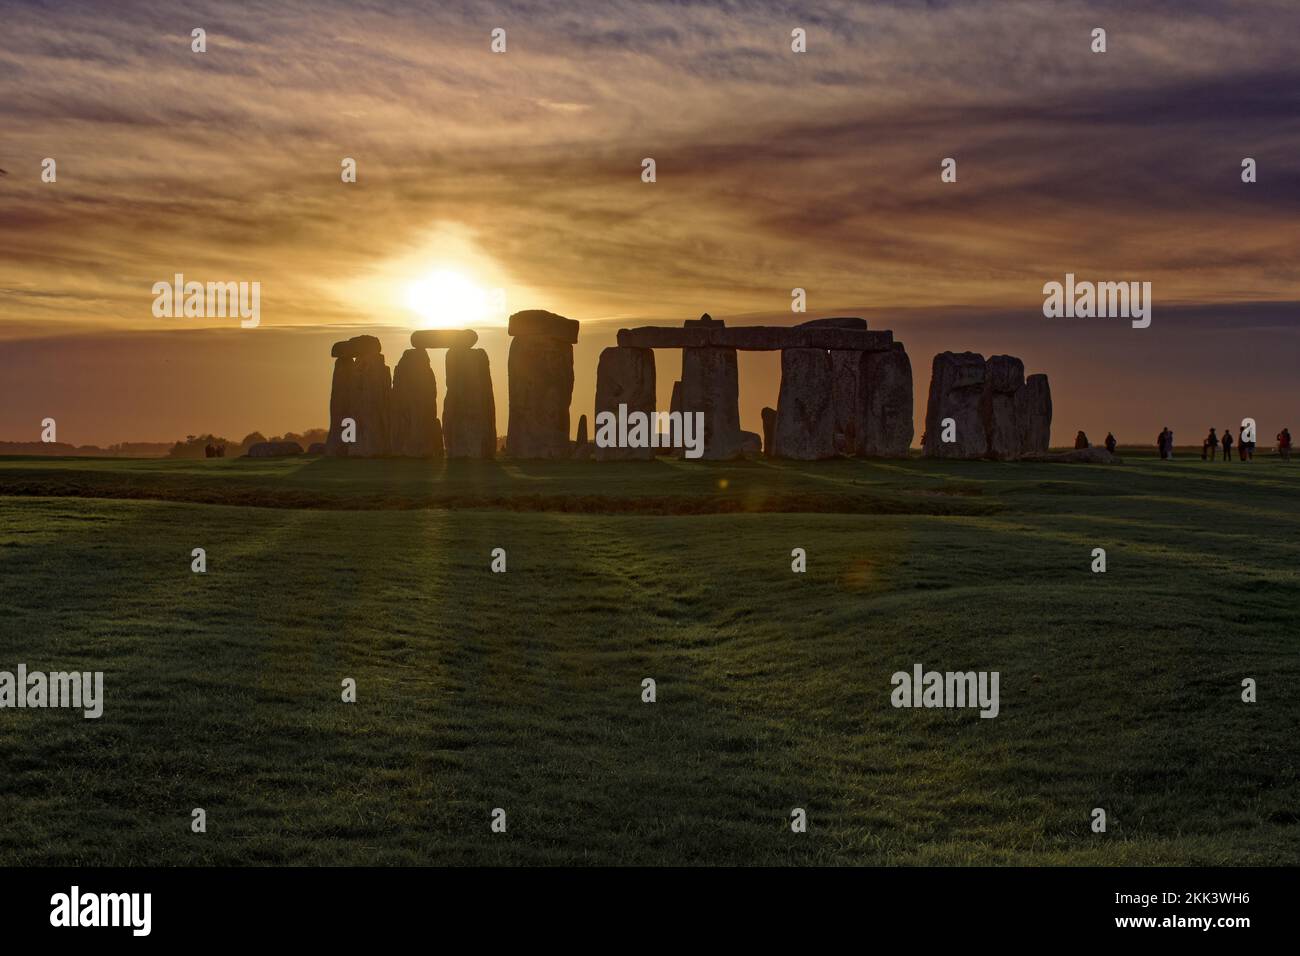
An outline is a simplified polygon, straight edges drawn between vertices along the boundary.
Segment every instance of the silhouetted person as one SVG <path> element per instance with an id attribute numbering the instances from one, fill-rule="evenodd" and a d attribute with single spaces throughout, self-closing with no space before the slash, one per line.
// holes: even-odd
<path id="1" fill-rule="evenodd" d="M 1112 433 L 1108 432 L 1105 442 L 1105 447 L 1109 453 L 1114 454 L 1117 442 Z"/>
<path id="2" fill-rule="evenodd" d="M 1157 446 L 1159 455 L 1162 460 L 1167 459 L 1167 447 L 1166 443 L 1168 432 L 1167 425 L 1159 434 L 1157 438 Z"/>
<path id="3" fill-rule="evenodd" d="M 1224 452 L 1223 457 L 1224 461 L 1231 461 L 1231 450 L 1233 443 L 1233 439 L 1230 430 L 1225 429 L 1222 440 Z"/>
<path id="4" fill-rule="evenodd" d="M 1289 461 L 1292 444 L 1292 441 L 1289 429 L 1285 428 L 1277 435 L 1278 449 L 1279 455 L 1283 461 Z"/>
<path id="5" fill-rule="evenodd" d="M 1077 434 L 1074 445 L 1075 449 L 1086 449 L 1090 447 L 1090 444 L 1084 432 L 1081 429 Z"/>
<path id="6" fill-rule="evenodd" d="M 1208 435 L 1203 442 L 1202 455 L 1202 459 L 1207 460 L 1214 461 L 1219 443 L 1218 437 L 1214 428 L 1211 428 Z"/>

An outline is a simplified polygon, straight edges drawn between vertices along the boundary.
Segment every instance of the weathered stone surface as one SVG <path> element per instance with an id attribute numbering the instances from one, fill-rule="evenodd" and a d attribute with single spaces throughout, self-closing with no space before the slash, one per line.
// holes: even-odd
<path id="1" fill-rule="evenodd" d="M 443 441 L 441 424 L 437 415 L 437 382 L 427 352 L 417 347 L 405 351 L 394 369 L 390 413 L 390 452 L 397 456 L 419 458 L 441 458 L 443 454 Z"/>
<path id="2" fill-rule="evenodd" d="M 620 329 L 617 334 L 617 345 L 625 347 L 666 348 L 708 347 L 712 330 L 702 327 L 685 328 L 662 326 L 647 326 L 633 329 Z"/>
<path id="3" fill-rule="evenodd" d="M 754 351 L 806 348 L 840 350 L 879 351 L 890 348 L 892 344 L 892 332 L 833 328 L 797 328 L 749 326 L 720 329 L 712 334 L 712 344 Z"/>
<path id="4" fill-rule="evenodd" d="M 350 357 L 337 357 L 335 363 L 332 380 L 329 407 L 329 427 L 326 444 L 326 454 L 338 457 L 347 457 L 351 446 L 342 441 L 342 419 L 351 417 L 355 419 L 356 391 L 357 382 L 355 361 Z"/>
<path id="5" fill-rule="evenodd" d="M 903 458 L 908 456 L 914 434 L 913 411 L 913 381 L 910 360 L 900 342 L 887 352 L 860 353 L 860 374 L 861 430 L 855 453 L 863 456 Z"/>
<path id="6" fill-rule="evenodd" d="M 352 338 L 334 343 L 330 355 L 335 358 L 356 358 L 366 355 L 378 355 L 382 351 L 379 339 L 372 335 L 360 335 Z"/>
<path id="7" fill-rule="evenodd" d="M 478 348 L 451 348 L 446 353 L 447 393 L 444 400 L 443 431 L 447 458 L 495 458 L 497 444 L 495 418 L 495 404 L 487 352 Z"/>
<path id="8" fill-rule="evenodd" d="M 806 321 L 796 325 L 797 328 L 832 328 L 866 330 L 868 326 L 867 321 L 859 317 L 830 317 Z"/>
<path id="9" fill-rule="evenodd" d="M 777 411 L 769 406 L 761 409 L 761 416 L 763 431 L 763 442 L 762 449 L 765 456 L 772 457 L 774 453 L 774 437 Z"/>
<path id="10" fill-rule="evenodd" d="M 927 407 L 923 452 L 927 457 L 950 458 L 983 458 L 987 452 L 987 439 L 980 413 L 987 367 L 981 354 L 968 352 L 960 353 L 944 352 L 934 357 Z M 942 420 L 951 417 L 955 422 L 954 442 L 942 442 Z"/>
<path id="11" fill-rule="evenodd" d="M 985 388 L 995 393 L 1014 394 L 1024 383 L 1024 366 L 1021 359 L 1009 355 L 993 355 L 986 360 Z"/>
<path id="12" fill-rule="evenodd" d="M 741 455 L 746 458 L 755 458 L 760 456 L 762 452 L 762 439 L 760 435 L 756 433 L 748 431 L 741 431 Z"/>
<path id="13" fill-rule="evenodd" d="M 1044 373 L 1027 376 L 1023 386 L 1014 394 L 1021 456 L 1047 454 L 1050 445 L 1050 434 L 1052 415 L 1052 403 L 1048 377 Z"/>
<path id="14" fill-rule="evenodd" d="M 566 341 L 541 335 L 525 334 L 512 339 L 509 352 L 508 367 L 509 406 L 506 455 L 520 459 L 554 459 L 569 457 L 570 409 L 574 379 L 573 364 L 573 346 Z"/>
<path id="15" fill-rule="evenodd" d="M 354 361 L 356 378 L 354 416 L 356 423 L 356 440 L 347 453 L 351 457 L 381 457 L 390 454 L 390 423 L 391 373 L 382 354 L 366 353 Z"/>
<path id="16" fill-rule="evenodd" d="M 980 413 L 987 440 L 987 456 L 996 460 L 1015 460 L 1021 456 L 1022 435 L 1017 420 L 1015 394 L 1024 386 L 1024 368 L 1021 359 L 1006 355 L 994 355 L 987 360 L 984 389 L 981 399 Z"/>
<path id="17" fill-rule="evenodd" d="M 892 332 L 830 327 L 781 327 L 749 326 L 726 328 L 720 323 L 687 327 L 651 326 L 618 330 L 617 339 L 619 346 L 654 348 L 693 348 L 711 346 L 747 350 L 767 351 L 794 348 L 813 348 L 864 351 L 883 351 L 892 346 Z"/>
<path id="18" fill-rule="evenodd" d="M 580 415 L 577 428 L 577 435 L 575 445 L 581 447 L 587 444 L 589 440 L 588 423 L 587 415 Z"/>
<path id="19" fill-rule="evenodd" d="M 834 445 L 837 453 L 852 455 L 857 453 L 864 437 L 865 426 L 863 418 L 864 398 L 862 391 L 862 373 L 865 355 L 884 354 L 852 351 L 832 351 L 830 355 L 832 366 L 832 398 L 834 425 Z"/>
<path id="20" fill-rule="evenodd" d="M 290 456 L 303 454 L 303 449 L 299 443 L 291 441 L 265 441 L 252 444 L 246 453 L 246 457 L 260 458 Z"/>
<path id="21" fill-rule="evenodd" d="M 783 349 L 782 356 L 782 376 L 777 408 L 774 442 L 775 457 L 803 460 L 815 460 L 834 457 L 834 417 L 831 357 L 824 349 Z"/>
<path id="22" fill-rule="evenodd" d="M 468 348 L 472 347 L 477 343 L 478 333 L 472 330 L 433 329 L 431 330 L 420 330 L 412 332 L 410 339 L 412 347 L 423 349 L 435 349 L 459 347 Z"/>
<path id="23" fill-rule="evenodd" d="M 604 348 L 599 358 L 596 379 L 595 409 L 598 428 L 601 414 L 607 412 L 618 418 L 620 405 L 626 405 L 628 414 L 639 411 L 651 417 L 656 409 L 656 375 L 653 349 L 619 347 Z M 652 459 L 656 451 L 654 447 L 635 448 L 601 447 L 598 443 L 594 453 L 596 460 Z M 645 435 L 648 443 L 653 437 L 648 429 Z M 655 427 L 652 416 L 649 429 Z"/>
<path id="24" fill-rule="evenodd" d="M 526 310 L 510 315 L 508 323 L 508 335 L 513 336 L 532 336 L 550 338 L 572 345 L 578 341 L 579 322 L 544 310 Z"/>
<path id="25" fill-rule="evenodd" d="M 706 347 L 683 349 L 681 389 L 681 412 L 685 415 L 704 413 L 704 448 L 702 457 L 711 460 L 723 460 L 737 457 L 740 452 L 737 355 L 735 349 Z"/>

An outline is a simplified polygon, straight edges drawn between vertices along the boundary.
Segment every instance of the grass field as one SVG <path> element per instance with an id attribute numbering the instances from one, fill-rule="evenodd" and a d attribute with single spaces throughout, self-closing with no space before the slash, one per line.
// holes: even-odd
<path id="1" fill-rule="evenodd" d="M 1300 859 L 1300 465 L 1130 459 L 1122 466 L 924 462 L 540 464 L 292 460 L 167 461 L 12 459 L 0 460 L 0 670 L 104 670 L 106 703 L 99 721 L 65 710 L 0 710 L 0 864 L 792 864 L 1295 864 Z M 999 670 L 1002 712 L 893 709 L 890 676 L 918 662 L 933 670 Z M 507 549 L 508 573 L 490 573 L 490 550 Z M 793 807 L 807 808 L 809 832 L 789 831 Z M 1259 703 L 1241 702 L 1242 678 L 1258 680 Z M 1092 808 L 1107 809 L 1108 833 L 1090 832 Z M 207 810 L 208 833 L 191 833 L 191 808 Z M 207 549 L 207 574 L 190 572 L 192 548 Z M 808 573 L 791 573 L 792 548 L 807 549 Z M 357 679 L 358 703 L 341 703 L 342 678 Z M 1091 573 L 1092 548 L 1107 549 L 1108 572 Z M 489 832 L 494 807 L 507 810 L 507 833 Z M 658 702 L 641 703 L 642 678 L 657 680 Z"/>

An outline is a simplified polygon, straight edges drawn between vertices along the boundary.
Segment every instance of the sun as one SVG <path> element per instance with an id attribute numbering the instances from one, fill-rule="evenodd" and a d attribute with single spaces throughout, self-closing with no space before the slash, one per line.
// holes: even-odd
<path id="1" fill-rule="evenodd" d="M 459 271 L 447 268 L 440 268 L 425 276 L 409 283 L 406 290 L 405 305 L 419 315 L 422 321 L 435 328 L 469 328 L 490 322 L 500 310 L 498 306 L 499 292 L 484 288 Z"/>

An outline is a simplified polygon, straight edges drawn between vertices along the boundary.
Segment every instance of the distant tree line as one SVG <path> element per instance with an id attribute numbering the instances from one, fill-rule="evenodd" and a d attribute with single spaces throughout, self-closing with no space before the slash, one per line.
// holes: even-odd
<path id="1" fill-rule="evenodd" d="M 221 452 L 214 457 L 241 457 L 254 444 L 266 441 L 287 441 L 296 442 L 306 450 L 313 443 L 326 441 L 327 433 L 326 429 L 310 429 L 303 433 L 290 432 L 269 438 L 259 431 L 253 431 L 237 442 L 213 434 L 189 435 L 182 441 L 177 441 L 165 457 L 176 459 L 200 459 L 213 456 L 208 449 L 217 449 Z"/>

